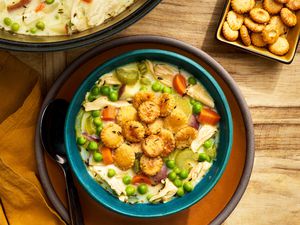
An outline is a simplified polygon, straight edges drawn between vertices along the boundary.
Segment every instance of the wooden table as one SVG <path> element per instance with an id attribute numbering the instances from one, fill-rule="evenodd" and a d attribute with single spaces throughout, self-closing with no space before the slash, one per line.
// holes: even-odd
<path id="1" fill-rule="evenodd" d="M 214 37 L 218 20 L 225 2 L 224 0 L 199 0 L 180 1 L 164 0 L 160 5 L 143 19 L 116 36 L 124 36 L 140 34 L 155 34 L 175 38 L 191 44 L 205 51 L 217 60 L 233 77 L 241 89 L 251 110 L 255 128 L 256 154 L 253 172 L 248 188 L 240 203 L 224 224 L 292 224 L 299 224 L 300 214 L 300 59 L 299 48 L 293 63 L 289 65 L 285 65 L 266 60 L 235 49 L 220 43 Z M 40 73 L 43 93 L 47 91 L 56 78 L 65 67 L 88 48 L 82 48 L 65 52 L 49 53 L 12 53 Z"/>

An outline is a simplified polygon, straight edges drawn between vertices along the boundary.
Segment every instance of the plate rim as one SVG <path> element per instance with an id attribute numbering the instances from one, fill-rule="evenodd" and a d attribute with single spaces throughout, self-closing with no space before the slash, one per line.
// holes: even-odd
<path id="1" fill-rule="evenodd" d="M 246 143 L 247 145 L 246 158 L 242 176 L 239 182 L 238 186 L 230 200 L 224 208 L 211 223 L 213 225 L 222 224 L 235 208 L 243 195 L 249 183 L 254 161 L 254 130 L 251 115 L 247 104 L 240 90 L 234 80 L 225 69 L 210 56 L 202 50 L 181 41 L 171 38 L 161 36 L 149 35 L 136 35 L 134 36 L 130 36 L 118 38 L 107 42 L 92 49 L 84 53 L 72 62 L 61 74 L 55 82 L 47 94 L 43 102 L 37 123 L 37 127 L 35 135 L 35 154 L 38 165 L 39 178 L 47 196 L 60 216 L 68 223 L 70 221 L 68 213 L 55 192 L 49 177 L 45 163 L 44 152 L 41 146 L 39 130 L 41 115 L 41 113 L 45 107 L 56 95 L 64 83 L 79 66 L 93 57 L 113 47 L 127 44 L 138 43 L 157 43 L 172 46 L 188 52 L 202 59 L 217 72 L 223 80 L 227 83 L 235 97 L 242 113 L 246 131 Z"/>

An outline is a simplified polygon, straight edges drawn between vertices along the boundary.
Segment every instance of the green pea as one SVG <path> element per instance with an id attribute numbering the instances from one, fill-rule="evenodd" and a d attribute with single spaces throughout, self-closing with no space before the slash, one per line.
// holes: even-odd
<path id="1" fill-rule="evenodd" d="M 101 125 L 97 126 L 96 131 L 96 132 L 100 137 L 100 134 L 103 128 L 103 122 Z"/>
<path id="2" fill-rule="evenodd" d="M 187 183 L 184 183 L 183 187 L 185 191 L 190 192 L 194 189 L 193 185 L 189 182 L 185 182 Z"/>
<path id="3" fill-rule="evenodd" d="M 114 102 L 118 100 L 118 92 L 114 91 L 112 91 L 111 93 L 110 91 L 109 97 L 110 101 L 113 101 Z"/>
<path id="4" fill-rule="evenodd" d="M 188 83 L 192 85 L 194 85 L 198 82 L 197 81 L 194 77 L 189 77 L 188 79 Z"/>
<path id="5" fill-rule="evenodd" d="M 179 173 L 179 177 L 182 179 L 186 179 L 188 176 L 188 171 L 187 170 L 183 170 Z"/>
<path id="6" fill-rule="evenodd" d="M 148 201 L 150 201 L 150 200 L 153 196 L 153 194 L 148 194 L 146 198 L 147 198 Z"/>
<path id="7" fill-rule="evenodd" d="M 173 160 L 167 160 L 166 165 L 169 169 L 173 169 L 175 166 L 175 161 Z"/>
<path id="8" fill-rule="evenodd" d="M 36 28 L 40 30 L 44 30 L 45 28 L 45 23 L 42 21 L 38 21 L 36 24 Z"/>
<path id="9" fill-rule="evenodd" d="M 150 85 L 151 84 L 151 80 L 148 78 L 145 77 L 140 79 L 140 83 L 144 85 Z"/>
<path id="10" fill-rule="evenodd" d="M 193 113 L 195 114 L 199 114 L 201 111 L 203 107 L 201 103 L 198 102 L 194 104 L 193 107 Z"/>
<path id="11" fill-rule="evenodd" d="M 140 91 L 147 91 L 149 89 L 145 86 L 141 86 Z"/>
<path id="12" fill-rule="evenodd" d="M 184 196 L 185 192 L 183 187 L 179 187 L 176 194 L 178 194 L 176 195 L 180 197 Z"/>
<path id="13" fill-rule="evenodd" d="M 168 87 L 163 87 L 162 91 L 163 93 L 167 93 L 171 94 L 172 93 L 172 89 Z"/>
<path id="14" fill-rule="evenodd" d="M 93 120 L 93 122 L 97 127 L 102 125 L 103 124 L 101 118 L 99 117 L 95 117 Z"/>
<path id="15" fill-rule="evenodd" d="M 92 95 L 96 96 L 100 94 L 100 88 L 96 86 L 94 86 L 91 90 Z"/>
<path id="16" fill-rule="evenodd" d="M 47 4 L 51 4 L 55 1 L 53 0 L 45 0 L 45 3 Z"/>
<path id="17" fill-rule="evenodd" d="M 168 179 L 172 181 L 173 181 L 177 178 L 177 174 L 174 172 L 170 172 L 168 175 Z"/>
<path id="18" fill-rule="evenodd" d="M 152 84 L 152 90 L 156 92 L 157 92 L 161 91 L 163 87 L 162 86 L 160 82 L 157 81 Z"/>
<path id="19" fill-rule="evenodd" d="M 102 86 L 100 89 L 101 94 L 107 96 L 109 96 L 110 92 L 110 87 L 108 86 Z"/>
<path id="20" fill-rule="evenodd" d="M 90 93 L 88 96 L 88 101 L 91 102 L 95 100 L 97 98 Z"/>
<path id="21" fill-rule="evenodd" d="M 212 147 L 214 142 L 212 139 L 208 139 L 210 140 L 205 141 L 203 145 L 206 149 L 208 149 Z"/>
<path id="22" fill-rule="evenodd" d="M 17 32 L 19 30 L 20 26 L 19 24 L 14 22 L 14 23 L 11 24 L 11 29 L 13 32 Z"/>
<path id="23" fill-rule="evenodd" d="M 100 115 L 100 110 L 96 110 L 92 111 L 92 117 L 99 117 Z"/>
<path id="24" fill-rule="evenodd" d="M 77 140 L 77 144 L 80 145 L 84 145 L 86 142 L 87 141 L 86 138 L 85 139 L 82 135 L 81 137 L 78 137 Z"/>
<path id="25" fill-rule="evenodd" d="M 3 19 L 3 21 L 6 26 L 10 26 L 12 24 L 12 20 L 10 18 L 6 17 Z"/>
<path id="26" fill-rule="evenodd" d="M 130 185 L 128 186 L 127 186 L 125 190 L 127 195 L 130 196 L 134 195 L 136 191 L 136 188 L 134 186 Z"/>
<path id="27" fill-rule="evenodd" d="M 191 98 L 190 100 L 190 104 L 193 105 L 194 105 L 197 101 Z"/>
<path id="28" fill-rule="evenodd" d="M 29 31 L 31 32 L 29 33 L 35 34 L 37 32 L 37 28 L 36 27 L 32 27 Z"/>
<path id="29" fill-rule="evenodd" d="M 98 152 L 94 152 L 93 155 L 93 157 L 94 161 L 99 162 L 100 162 L 104 159 L 103 158 L 102 154 Z"/>
<path id="30" fill-rule="evenodd" d="M 87 145 L 88 150 L 93 151 L 97 150 L 98 148 L 98 144 L 96 142 L 92 141 L 88 144 L 88 147 Z"/>
<path id="31" fill-rule="evenodd" d="M 122 180 L 125 185 L 129 185 L 131 182 L 131 177 L 129 175 L 125 175 L 122 179 Z"/>
<path id="32" fill-rule="evenodd" d="M 110 179 L 111 178 L 116 175 L 116 171 L 115 170 L 110 168 L 111 169 L 108 169 L 107 175 Z"/>
<path id="33" fill-rule="evenodd" d="M 182 171 L 177 167 L 176 167 L 172 169 L 174 170 L 173 171 L 177 174 L 178 174 Z"/>
<path id="34" fill-rule="evenodd" d="M 210 161 L 210 157 L 204 152 L 203 152 L 199 154 L 198 161 L 201 162 L 206 161 Z"/>
<path id="35" fill-rule="evenodd" d="M 140 193 L 142 195 L 146 194 L 148 191 L 148 186 L 145 184 L 141 184 L 137 186 L 139 187 L 137 189 L 138 193 Z"/>
<path id="36" fill-rule="evenodd" d="M 181 187 L 183 184 L 182 180 L 181 180 L 178 178 L 176 178 L 173 182 L 176 187 Z"/>

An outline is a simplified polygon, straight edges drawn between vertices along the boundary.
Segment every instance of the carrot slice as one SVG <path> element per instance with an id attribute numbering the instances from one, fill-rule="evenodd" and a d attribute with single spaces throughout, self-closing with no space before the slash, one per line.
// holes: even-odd
<path id="1" fill-rule="evenodd" d="M 93 1 L 91 0 L 82 0 L 87 3 L 91 3 Z"/>
<path id="2" fill-rule="evenodd" d="M 198 119 L 198 120 L 200 123 L 205 124 L 216 125 L 219 121 L 221 118 L 216 112 L 210 109 L 206 108 L 204 108 L 204 110 L 203 108 L 199 114 Z"/>
<path id="3" fill-rule="evenodd" d="M 114 107 L 112 106 L 109 106 L 105 107 L 102 111 L 102 119 L 106 121 L 114 120 L 116 117 L 117 113 L 117 109 Z"/>
<path id="4" fill-rule="evenodd" d="M 10 11 L 18 9 L 23 7 L 30 3 L 32 0 L 20 0 L 20 1 L 12 5 L 7 6 L 7 10 Z"/>
<path id="5" fill-rule="evenodd" d="M 146 176 L 142 175 L 135 175 L 132 179 L 132 184 L 143 183 L 149 184 L 150 185 L 152 184 L 151 179 Z"/>
<path id="6" fill-rule="evenodd" d="M 37 12 L 42 11 L 45 7 L 45 3 L 41 2 L 43 3 L 41 3 L 35 8 L 35 12 Z"/>
<path id="7" fill-rule="evenodd" d="M 106 147 L 102 147 L 101 150 L 102 155 L 103 157 L 103 161 L 105 165 L 107 165 L 112 164 L 114 160 L 113 159 L 112 153 L 110 148 Z"/>
<path id="8" fill-rule="evenodd" d="M 187 85 L 186 80 L 184 76 L 180 74 L 179 74 L 175 75 L 175 76 L 173 80 L 173 86 L 176 91 L 181 95 L 183 95 L 185 93 Z"/>

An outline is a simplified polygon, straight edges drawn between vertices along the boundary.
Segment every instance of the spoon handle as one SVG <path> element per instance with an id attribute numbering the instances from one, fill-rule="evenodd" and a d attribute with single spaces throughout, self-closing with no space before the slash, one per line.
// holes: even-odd
<path id="1" fill-rule="evenodd" d="M 84 225 L 83 218 L 80 202 L 79 200 L 78 193 L 74 184 L 72 174 L 69 166 L 67 165 L 69 164 L 66 164 L 63 166 L 66 178 L 68 203 L 69 212 L 71 223 L 71 225 Z"/>

